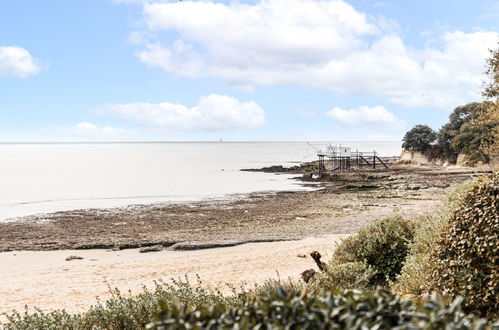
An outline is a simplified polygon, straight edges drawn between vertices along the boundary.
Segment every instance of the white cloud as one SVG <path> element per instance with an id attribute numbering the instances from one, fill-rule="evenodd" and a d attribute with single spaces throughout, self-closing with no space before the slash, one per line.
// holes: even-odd
<path id="1" fill-rule="evenodd" d="M 122 140 L 133 139 L 139 134 L 133 130 L 129 130 L 107 126 L 101 127 L 89 122 L 82 122 L 73 126 L 67 127 L 52 127 L 45 129 L 46 132 L 52 135 L 63 138 L 101 141 L 116 140 Z"/>
<path id="2" fill-rule="evenodd" d="M 405 128 L 406 124 L 403 120 L 398 119 L 395 115 L 382 106 L 369 107 L 365 106 L 361 106 L 353 109 L 342 109 L 337 106 L 326 112 L 326 115 L 345 125 L 357 127 L 363 127 L 382 128 L 392 130 L 400 130 Z"/>
<path id="3" fill-rule="evenodd" d="M 406 45 L 403 39 L 389 28 L 384 18 L 374 20 L 345 2 L 340 0 L 315 1 L 311 0 L 259 0 L 253 5 L 243 4 L 236 1 L 226 4 L 207 1 L 192 1 L 172 2 L 152 1 L 143 3 L 144 22 L 147 27 L 144 33 L 155 34 L 159 38 L 149 37 L 141 42 L 145 45 L 135 53 L 141 62 L 173 73 L 192 78 L 207 77 L 221 78 L 240 88 L 251 90 L 253 86 L 286 85 L 290 84 L 325 89 L 348 95 L 365 95 L 383 98 L 393 103 L 411 107 L 437 107 L 449 109 L 457 105 L 477 98 L 483 76 L 485 60 L 488 56 L 488 49 L 496 46 L 499 34 L 495 32 L 483 32 L 465 33 L 461 31 L 448 32 L 440 36 L 435 46 L 418 49 Z M 170 46 L 160 43 L 162 30 L 178 32 L 179 39 Z"/>
<path id="4" fill-rule="evenodd" d="M 36 74 L 41 70 L 37 62 L 27 50 L 23 48 L 15 46 L 0 46 L 0 77 L 16 77 L 23 78 L 27 76 Z"/>
<path id="5" fill-rule="evenodd" d="M 265 114 L 263 109 L 255 102 L 242 102 L 232 97 L 221 95 L 212 94 L 212 95 L 201 97 L 197 105 L 190 108 L 184 105 L 168 103 L 143 103 L 121 104 L 107 104 L 94 109 L 93 112 L 97 114 L 110 114 L 122 119 L 130 121 L 147 128 L 164 131 L 208 131 L 258 127 L 265 122 Z"/>

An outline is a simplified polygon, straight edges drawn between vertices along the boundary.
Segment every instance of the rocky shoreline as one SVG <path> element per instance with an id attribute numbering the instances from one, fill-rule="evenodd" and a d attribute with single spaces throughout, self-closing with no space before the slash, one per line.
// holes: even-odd
<path id="1" fill-rule="evenodd" d="M 237 245 L 249 242 L 269 242 L 332 234 L 351 234 L 377 218 L 398 214 L 411 218 L 422 216 L 441 206 L 441 199 L 450 185 L 484 173 L 473 169 L 446 169 L 441 167 L 400 165 L 393 166 L 388 169 L 362 172 L 336 173 L 327 173 L 315 179 L 311 176 L 314 164 L 308 164 L 291 168 L 275 167 L 255 170 L 277 173 L 296 173 L 299 180 L 321 182 L 322 189 L 314 191 L 263 193 L 254 193 L 235 200 L 217 200 L 178 204 L 140 205 L 124 208 L 79 210 L 24 217 L 14 222 L 0 223 L 0 251 L 25 250 L 92 249 L 123 249 L 159 245 L 172 250 L 189 250 Z"/>

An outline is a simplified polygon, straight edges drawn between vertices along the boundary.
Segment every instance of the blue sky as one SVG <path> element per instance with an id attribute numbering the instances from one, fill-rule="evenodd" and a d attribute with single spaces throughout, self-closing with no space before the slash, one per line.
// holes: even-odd
<path id="1" fill-rule="evenodd" d="M 496 47 L 499 40 L 499 5 L 494 1 L 344 1 L 282 0 L 234 1 L 88 0 L 84 1 L 56 0 L 47 1 L 3 0 L 0 4 L 0 141 L 205 140 L 315 140 L 399 140 L 414 124 L 425 123 L 438 130 L 455 106 L 478 100 L 488 49 Z"/>

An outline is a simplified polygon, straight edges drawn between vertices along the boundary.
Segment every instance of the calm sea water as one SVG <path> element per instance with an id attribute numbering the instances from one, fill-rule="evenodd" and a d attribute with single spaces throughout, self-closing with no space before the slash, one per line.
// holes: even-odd
<path id="1" fill-rule="evenodd" d="M 314 149 L 304 142 L 226 142 L 170 143 L 110 143 L 88 144 L 0 144 L 0 221 L 19 216 L 75 209 L 116 207 L 137 204 L 198 200 L 261 191 L 298 190 L 307 189 L 294 180 L 288 180 L 292 176 L 238 171 L 243 168 L 258 168 L 271 165 L 293 165 L 302 162 L 316 159 Z M 365 142 L 343 142 L 342 145 L 363 151 L 375 150 L 384 156 L 398 155 L 400 151 L 400 142 L 371 143 Z"/>

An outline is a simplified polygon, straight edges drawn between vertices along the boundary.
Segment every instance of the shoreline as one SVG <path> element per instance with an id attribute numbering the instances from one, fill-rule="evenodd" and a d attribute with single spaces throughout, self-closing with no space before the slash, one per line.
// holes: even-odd
<path id="1" fill-rule="evenodd" d="M 204 202 L 188 204 L 143 206 L 118 210 L 94 210 L 62 212 L 46 215 L 51 220 L 41 223 L 35 219 L 0 224 L 0 250 L 12 250 L 0 253 L 0 312 L 22 311 L 25 305 L 48 311 L 65 308 L 70 313 L 83 312 L 96 302 L 96 297 L 104 301 L 112 295 L 108 288 L 117 288 L 123 293 L 137 294 L 145 286 L 151 289 L 155 280 L 168 280 L 188 274 L 192 283 L 199 274 L 204 286 L 214 290 L 225 283 L 250 288 L 272 278 L 299 280 L 300 272 L 316 266 L 308 254 L 316 249 L 328 260 L 338 242 L 376 219 L 398 214 L 412 221 L 427 216 L 442 207 L 442 199 L 451 185 L 482 174 L 474 169 L 446 169 L 435 167 L 417 167 L 403 165 L 384 171 L 332 174 L 324 177 L 323 189 L 305 192 L 279 192 L 272 194 L 250 194 L 247 199 Z M 142 253 L 137 247 L 159 245 L 163 245 L 159 252 Z M 77 256 L 83 259 L 66 260 L 69 256 Z"/>
<path id="2" fill-rule="evenodd" d="M 26 250 L 91 249 L 122 249 L 158 245 L 175 250 L 205 248 L 243 244 L 248 242 L 275 241 L 299 239 L 312 235 L 337 234 L 351 234 L 377 218 L 398 214 L 411 218 L 423 215 L 428 208 L 441 206 L 440 198 L 451 184 L 462 181 L 482 173 L 473 169 L 446 169 L 439 167 L 421 167 L 405 165 L 398 165 L 386 170 L 327 174 L 324 180 L 314 180 L 314 184 L 321 183 L 322 189 L 307 191 L 288 191 L 253 193 L 234 199 L 219 199 L 196 202 L 128 206 L 123 208 L 78 210 L 23 217 L 17 221 L 0 223 L 0 251 Z M 307 167 L 305 175 L 310 172 Z"/>

